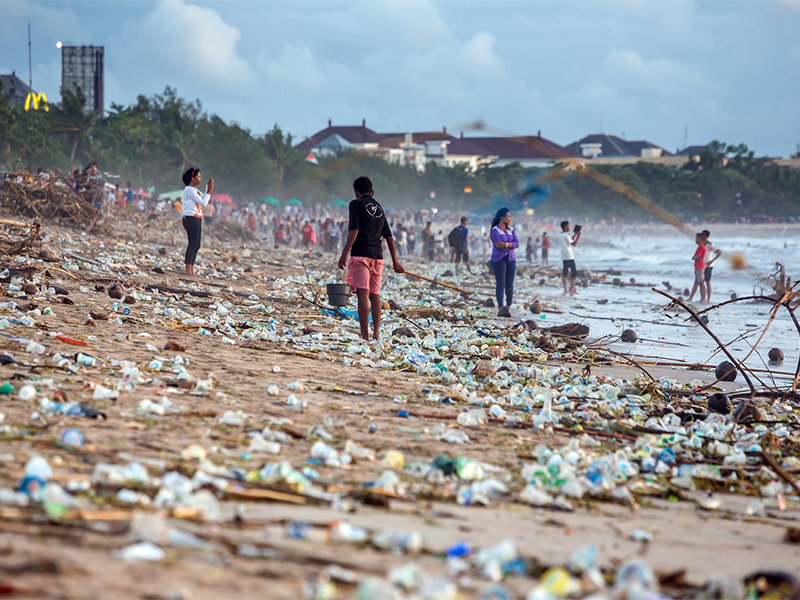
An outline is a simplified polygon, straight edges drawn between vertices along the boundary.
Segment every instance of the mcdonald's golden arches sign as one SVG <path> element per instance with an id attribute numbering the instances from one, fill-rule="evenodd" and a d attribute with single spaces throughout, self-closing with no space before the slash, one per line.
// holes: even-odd
<path id="1" fill-rule="evenodd" d="M 25 110 L 28 111 L 30 110 L 32 105 L 33 110 L 40 110 L 40 105 L 42 110 L 49 111 L 49 108 L 46 96 L 44 93 L 39 93 L 31 92 L 26 96 L 25 106 Z"/>

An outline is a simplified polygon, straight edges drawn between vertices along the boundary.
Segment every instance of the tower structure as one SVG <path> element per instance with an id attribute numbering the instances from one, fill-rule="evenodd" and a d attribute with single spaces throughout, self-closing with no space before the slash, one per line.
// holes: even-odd
<path id="1" fill-rule="evenodd" d="M 86 99 L 85 110 L 92 110 L 103 111 L 104 105 L 104 47 L 94 46 L 62 46 L 62 89 L 73 91 L 80 89 Z"/>

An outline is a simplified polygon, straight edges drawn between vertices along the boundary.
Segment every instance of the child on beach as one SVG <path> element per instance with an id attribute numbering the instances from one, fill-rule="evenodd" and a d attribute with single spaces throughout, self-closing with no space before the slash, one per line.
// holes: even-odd
<path id="1" fill-rule="evenodd" d="M 704 279 L 706 266 L 705 262 L 707 250 L 705 245 L 708 240 L 706 236 L 702 233 L 697 233 L 695 239 L 697 247 L 692 258 L 694 262 L 694 283 L 688 300 L 691 302 L 696 291 L 700 288 L 700 303 L 706 303 L 706 291 Z"/>
<path id="2" fill-rule="evenodd" d="M 383 257 L 382 240 L 386 241 L 392 259 L 394 271 L 399 274 L 404 273 L 403 266 L 399 263 L 393 237 L 382 206 L 375 200 L 372 182 L 367 176 L 360 176 L 352 183 L 356 198 L 350 202 L 348 236 L 338 264 L 339 269 L 344 269 L 349 253 L 350 258 L 346 281 L 356 292 L 358 303 L 358 315 L 362 339 L 369 340 L 369 324 L 370 306 L 373 320 L 373 339 L 379 341 L 381 314 L 380 286 L 383 267 Z"/>

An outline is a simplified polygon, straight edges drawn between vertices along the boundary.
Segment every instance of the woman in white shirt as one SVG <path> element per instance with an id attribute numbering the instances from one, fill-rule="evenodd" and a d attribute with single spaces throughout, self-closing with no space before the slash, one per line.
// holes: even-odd
<path id="1" fill-rule="evenodd" d="M 194 275 L 194 264 L 201 244 L 203 209 L 208 203 L 214 187 L 214 180 L 209 178 L 205 193 L 201 194 L 196 187 L 201 181 L 201 174 L 198 168 L 190 168 L 181 176 L 185 186 L 182 201 L 182 224 L 187 233 L 188 243 L 185 255 L 185 266 L 187 274 Z"/>

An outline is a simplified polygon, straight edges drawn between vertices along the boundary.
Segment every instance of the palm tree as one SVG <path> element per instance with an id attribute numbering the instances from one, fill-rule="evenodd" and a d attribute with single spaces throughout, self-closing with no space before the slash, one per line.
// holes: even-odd
<path id="1" fill-rule="evenodd" d="M 50 114 L 50 125 L 52 134 L 66 134 L 71 143 L 70 160 L 74 160 L 80 142 L 84 135 L 88 133 L 102 116 L 100 111 L 93 110 L 87 111 L 85 107 L 86 99 L 79 87 L 73 91 L 62 88 L 62 101 L 60 106 L 54 106 Z"/>
<path id="2" fill-rule="evenodd" d="M 281 129 L 276 124 L 271 131 L 267 132 L 260 141 L 264 149 L 265 155 L 274 162 L 279 174 L 279 179 L 283 184 L 285 172 L 301 161 L 301 157 L 298 151 L 293 147 L 291 134 L 284 135 Z"/>

